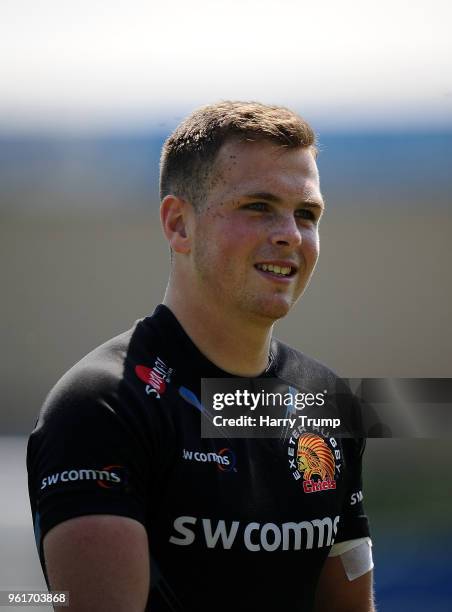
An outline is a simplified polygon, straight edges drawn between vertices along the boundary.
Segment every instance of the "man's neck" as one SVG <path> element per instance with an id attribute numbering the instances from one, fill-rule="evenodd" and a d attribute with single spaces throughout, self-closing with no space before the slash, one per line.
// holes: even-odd
<path id="1" fill-rule="evenodd" d="M 203 304 L 193 304 L 179 296 L 168 287 L 164 297 L 163 304 L 171 310 L 188 335 L 200 351 L 213 363 L 230 374 L 253 377 L 263 373 L 268 365 L 272 327 L 271 322 L 267 325 L 251 321 L 245 321 L 241 318 L 222 314 L 221 310 L 214 310 Z"/>

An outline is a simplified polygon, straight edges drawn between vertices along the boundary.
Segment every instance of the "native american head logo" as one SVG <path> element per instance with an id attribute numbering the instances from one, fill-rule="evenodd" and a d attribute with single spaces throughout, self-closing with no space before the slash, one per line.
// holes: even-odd
<path id="1" fill-rule="evenodd" d="M 304 480 L 311 480 L 313 475 L 318 475 L 322 481 L 334 479 L 335 469 L 335 463 L 333 453 L 322 438 L 313 434 L 304 434 L 298 438 L 297 455 L 297 465 L 299 472 L 302 472 Z"/>

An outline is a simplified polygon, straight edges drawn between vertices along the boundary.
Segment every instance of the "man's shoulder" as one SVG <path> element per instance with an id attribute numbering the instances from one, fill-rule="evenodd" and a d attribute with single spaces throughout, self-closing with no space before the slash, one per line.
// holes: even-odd
<path id="1" fill-rule="evenodd" d="M 276 359 L 276 369 L 277 375 L 285 379 L 289 380 L 293 379 L 299 381 L 301 376 L 304 379 L 322 379 L 331 383 L 336 383 L 339 379 L 339 375 L 326 365 L 312 357 L 279 340 L 275 339 L 272 342 L 272 350 Z"/>
<path id="2" fill-rule="evenodd" d="M 352 391 L 347 380 L 341 377 L 334 371 L 323 363 L 284 343 L 276 340 L 275 349 L 277 356 L 276 374 L 277 378 L 298 389 L 320 390 L 328 392 L 329 407 L 336 411 L 341 420 L 342 432 L 348 440 L 346 446 L 359 456 L 363 453 L 365 444 L 361 404 Z"/>
<path id="3" fill-rule="evenodd" d="M 96 386 L 107 384 L 112 384 L 121 377 L 135 327 L 114 337 L 103 343 L 92 350 L 65 372 L 53 388 L 51 393 L 63 388 L 70 387 L 74 390 L 78 388 L 88 390 Z"/>
<path id="4" fill-rule="evenodd" d="M 98 346 L 87 354 L 75 364 L 58 380 L 49 393 L 42 407 L 41 416 L 64 406 L 65 410 L 70 410 L 72 405 L 79 410 L 95 401 L 113 400 L 121 394 L 121 388 L 133 379 L 127 372 L 134 371 L 135 365 L 146 360 L 146 354 L 151 353 L 156 341 L 149 327 L 143 325 L 144 319 L 137 320 L 132 328 L 112 338 Z"/>

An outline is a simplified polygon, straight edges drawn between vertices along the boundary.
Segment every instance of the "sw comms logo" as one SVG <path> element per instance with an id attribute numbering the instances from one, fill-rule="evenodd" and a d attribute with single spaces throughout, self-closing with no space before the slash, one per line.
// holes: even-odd
<path id="1" fill-rule="evenodd" d="M 68 483 L 80 481 L 95 481 L 98 486 L 105 489 L 112 488 L 123 483 L 124 479 L 122 472 L 124 466 L 116 465 L 110 465 L 99 469 L 71 469 L 49 475 L 43 478 L 40 489 L 43 490 L 48 487 L 63 483 Z"/>
<path id="2" fill-rule="evenodd" d="M 336 489 L 335 472 L 340 472 L 341 462 L 341 453 L 337 446 L 337 442 L 334 438 L 330 438 L 329 442 L 334 451 L 334 453 L 323 438 L 318 435 L 307 433 L 297 436 L 294 431 L 289 441 L 288 451 L 289 467 L 295 480 L 300 480 L 303 476 L 303 491 L 306 493 L 314 493 Z"/>
<path id="3" fill-rule="evenodd" d="M 336 536 L 340 518 L 339 514 L 338 516 L 299 522 L 269 523 L 230 521 L 189 516 L 178 516 L 173 523 L 173 533 L 169 539 L 169 543 L 180 546 L 188 546 L 197 543 L 210 549 L 220 549 L 229 550 L 233 547 L 238 548 L 245 548 L 252 552 L 267 551 L 265 552 L 301 550 L 310 550 L 332 545 Z"/>
<path id="4" fill-rule="evenodd" d="M 168 367 L 160 357 L 157 357 L 152 368 L 142 365 L 135 366 L 135 372 L 139 379 L 146 383 L 146 387 L 145 390 L 148 395 L 153 394 L 159 399 L 161 395 L 165 392 L 167 384 L 170 382 L 172 374 L 174 373 L 174 369 Z"/>
<path id="5" fill-rule="evenodd" d="M 201 463 L 215 463 L 219 471 L 226 472 L 237 471 L 236 467 L 236 457 L 234 452 L 228 448 L 224 448 L 217 452 L 212 452 L 192 451 L 183 449 L 183 459 L 189 461 L 193 461 Z"/>

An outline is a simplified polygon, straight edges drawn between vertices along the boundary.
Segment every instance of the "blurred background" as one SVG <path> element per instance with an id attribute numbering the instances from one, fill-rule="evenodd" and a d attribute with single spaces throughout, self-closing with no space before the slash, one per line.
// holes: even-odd
<path id="1" fill-rule="evenodd" d="M 2 0 L 0 26 L 0 216 L 2 347 L 0 429 L 0 589 L 45 588 L 34 544 L 26 485 L 25 444 L 47 392 L 65 370 L 96 345 L 131 326 L 133 321 L 151 312 L 162 298 L 169 269 L 168 251 L 158 223 L 158 162 L 161 143 L 177 123 L 196 106 L 222 99 L 254 100 L 287 105 L 301 113 L 317 129 L 321 152 L 318 160 L 327 212 L 321 225 L 321 258 L 309 290 L 291 315 L 277 326 L 276 335 L 348 377 L 450 377 L 452 352 L 451 299 L 452 76 L 451 5 L 447 0 L 399 0 L 322 2 L 250 0 L 171 2 L 110 1 Z M 373 530 L 377 603 L 379 611 L 446 611 L 452 608 L 450 559 L 452 492 L 450 439 L 415 439 L 407 440 L 369 440 L 365 468 L 365 496 Z"/>

